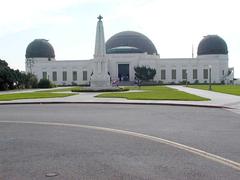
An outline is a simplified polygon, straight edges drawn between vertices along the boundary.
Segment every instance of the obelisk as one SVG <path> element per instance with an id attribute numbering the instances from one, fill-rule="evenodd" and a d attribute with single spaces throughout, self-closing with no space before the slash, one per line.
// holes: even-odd
<path id="1" fill-rule="evenodd" d="M 110 75 L 109 77 L 108 70 L 108 66 L 106 54 L 105 40 L 104 35 L 103 21 L 102 23 L 103 16 L 99 15 L 97 25 L 96 31 L 95 50 L 93 62 L 93 73 L 91 77 L 90 83 L 90 87 L 96 89 L 104 89 L 111 88 Z"/>

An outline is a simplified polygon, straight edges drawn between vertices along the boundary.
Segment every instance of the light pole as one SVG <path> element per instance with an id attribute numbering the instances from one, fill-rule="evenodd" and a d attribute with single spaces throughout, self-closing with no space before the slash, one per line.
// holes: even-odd
<path id="1" fill-rule="evenodd" d="M 212 90 L 211 81 L 211 73 L 212 67 L 213 66 L 209 65 L 209 88 L 207 88 L 211 91 Z"/>
<path id="2" fill-rule="evenodd" d="M 188 85 L 188 71 L 186 69 L 186 88 Z"/>

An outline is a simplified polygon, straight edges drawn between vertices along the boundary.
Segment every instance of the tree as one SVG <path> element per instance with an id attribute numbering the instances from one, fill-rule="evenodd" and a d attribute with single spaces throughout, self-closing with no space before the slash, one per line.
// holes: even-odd
<path id="1" fill-rule="evenodd" d="M 21 84 L 24 85 L 24 88 L 37 88 L 38 86 L 38 81 L 37 77 L 33 74 L 29 73 L 25 74 L 27 73 L 22 73 L 22 75 Z"/>
<path id="2" fill-rule="evenodd" d="M 152 68 L 144 66 L 136 66 L 138 67 L 134 67 L 135 72 L 135 76 L 138 80 L 145 81 L 153 80 L 156 74 L 156 70 Z"/>
<path id="3" fill-rule="evenodd" d="M 13 89 L 15 83 L 15 79 L 14 70 L 9 67 L 7 62 L 3 60 L 0 59 L 0 90 Z"/>
<path id="4" fill-rule="evenodd" d="M 35 75 L 34 75 L 30 73 L 26 74 L 25 72 L 21 72 L 18 70 L 11 69 L 6 61 L 0 59 L 0 90 L 4 90 L 18 88 L 36 88 L 37 86 L 38 81 Z"/>

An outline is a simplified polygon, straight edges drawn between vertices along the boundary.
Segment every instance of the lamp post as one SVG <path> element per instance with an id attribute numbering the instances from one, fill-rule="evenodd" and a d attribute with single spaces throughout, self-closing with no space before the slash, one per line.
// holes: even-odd
<path id="1" fill-rule="evenodd" d="M 212 88 L 211 83 L 211 77 L 212 79 L 211 74 L 212 67 L 213 66 L 209 65 L 209 88 L 208 88 L 211 92 Z"/>
<path id="2" fill-rule="evenodd" d="M 186 69 L 186 87 L 188 87 L 188 71 Z"/>

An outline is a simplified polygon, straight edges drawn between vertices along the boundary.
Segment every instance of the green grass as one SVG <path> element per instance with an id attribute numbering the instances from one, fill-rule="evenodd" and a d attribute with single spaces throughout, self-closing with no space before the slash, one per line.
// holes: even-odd
<path id="1" fill-rule="evenodd" d="M 42 92 L 33 92 L 29 93 L 21 93 L 5 94 L 0 94 L 0 101 L 6 101 L 22 99 L 30 99 L 47 98 L 52 98 L 65 97 L 70 96 L 75 94 L 71 93 L 58 93 Z"/>
<path id="2" fill-rule="evenodd" d="M 79 89 L 79 87 L 75 86 L 74 87 L 62 88 L 56 89 L 52 89 L 40 91 L 37 92 L 67 92 L 67 91 L 71 92 L 73 90 Z"/>
<path id="3" fill-rule="evenodd" d="M 229 94 L 236 95 L 240 96 L 240 86 L 236 85 L 212 85 L 212 91 L 223 93 Z M 206 90 L 208 90 L 209 86 L 210 85 L 189 85 L 189 87 L 194 88 Z"/>
<path id="4" fill-rule="evenodd" d="M 97 97 L 108 98 L 125 98 L 131 100 L 170 100 L 189 101 L 200 101 L 209 100 L 209 99 L 186 93 L 175 89 L 169 88 L 165 86 L 142 86 L 141 88 L 135 87 L 128 87 L 129 89 L 134 90 L 144 90 L 144 92 L 135 92 L 115 93 L 103 93 L 99 95 L 95 96 Z"/>

